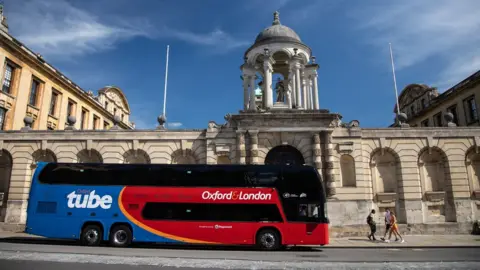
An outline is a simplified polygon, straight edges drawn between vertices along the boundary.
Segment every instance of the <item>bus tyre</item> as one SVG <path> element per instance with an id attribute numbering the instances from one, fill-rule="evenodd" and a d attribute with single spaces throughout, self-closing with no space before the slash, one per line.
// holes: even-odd
<path id="1" fill-rule="evenodd" d="M 280 249 L 281 245 L 280 241 L 280 236 L 278 232 L 274 230 L 270 229 L 264 229 L 257 233 L 256 242 L 258 247 L 262 249 L 263 250 L 276 250 Z"/>
<path id="2" fill-rule="evenodd" d="M 110 241 L 111 246 L 118 247 L 125 247 L 131 244 L 133 236 L 132 232 L 128 226 L 122 225 L 117 225 L 111 230 L 109 239 Z"/>
<path id="3" fill-rule="evenodd" d="M 103 238 L 103 232 L 101 227 L 97 225 L 87 225 L 82 231 L 81 237 L 81 241 L 82 245 L 91 246 L 99 246 Z"/>

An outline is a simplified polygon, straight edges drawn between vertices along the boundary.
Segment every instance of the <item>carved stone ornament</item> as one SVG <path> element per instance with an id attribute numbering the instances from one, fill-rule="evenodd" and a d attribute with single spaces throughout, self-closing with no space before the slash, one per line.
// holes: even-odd
<path id="1" fill-rule="evenodd" d="M 320 144 L 320 135 L 318 134 L 314 134 L 313 136 L 313 140 L 314 144 Z"/>
<path id="2" fill-rule="evenodd" d="M 114 101 L 114 103 L 118 104 L 122 104 L 123 103 L 121 99 L 118 94 L 117 94 L 113 92 L 108 92 L 107 95 L 108 98 Z"/>
<path id="3" fill-rule="evenodd" d="M 342 122 L 341 123 L 341 119 L 337 116 L 336 115 L 335 119 L 333 119 L 329 125 L 329 127 L 340 127 Z"/>
<path id="4" fill-rule="evenodd" d="M 217 131 L 222 127 L 220 126 L 214 121 L 209 121 L 208 123 L 208 127 L 207 131 L 209 132 L 213 132 Z"/>

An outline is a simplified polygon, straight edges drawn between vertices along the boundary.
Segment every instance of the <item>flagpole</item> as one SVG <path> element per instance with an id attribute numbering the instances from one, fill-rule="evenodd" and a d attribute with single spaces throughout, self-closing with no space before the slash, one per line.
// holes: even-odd
<path id="1" fill-rule="evenodd" d="M 165 78 L 164 91 L 164 98 L 163 111 L 163 115 L 166 119 L 166 105 L 167 87 L 168 73 L 169 55 L 169 45 L 167 45 L 166 62 Z"/>
<path id="2" fill-rule="evenodd" d="M 396 80 L 394 64 L 392 49 L 391 43 L 389 43 L 390 52 L 390 56 L 391 60 L 392 69 L 394 84 L 395 94 L 396 98 L 397 110 L 397 118 L 399 114 L 400 116 L 400 111 L 398 97 L 397 85 Z"/>

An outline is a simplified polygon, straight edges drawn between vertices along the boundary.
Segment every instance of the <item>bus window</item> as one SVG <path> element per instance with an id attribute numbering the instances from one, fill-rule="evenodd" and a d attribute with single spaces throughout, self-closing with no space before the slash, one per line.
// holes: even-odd
<path id="1" fill-rule="evenodd" d="M 225 204 L 221 203 L 217 204 L 191 203 L 156 203 L 150 202 L 145 205 L 142 214 L 146 220 L 172 220 L 195 221 L 222 221 L 226 222 L 231 221 L 257 222 L 260 221 L 281 222 L 282 220 L 278 207 L 274 204 Z"/>

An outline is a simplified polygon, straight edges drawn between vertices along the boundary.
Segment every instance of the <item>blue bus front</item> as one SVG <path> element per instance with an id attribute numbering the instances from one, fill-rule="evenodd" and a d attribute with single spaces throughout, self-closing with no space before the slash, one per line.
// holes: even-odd
<path id="1" fill-rule="evenodd" d="M 129 222 L 118 207 L 118 199 L 122 186 L 84 186 L 64 184 L 51 184 L 41 183 L 39 177 L 43 169 L 50 163 L 39 162 L 32 178 L 29 200 L 27 211 L 27 219 L 25 232 L 30 234 L 59 239 L 79 239 L 82 228 L 87 222 L 100 224 L 104 231 L 108 231 L 113 222 Z M 104 233 L 103 240 L 108 240 L 108 233 Z"/>

